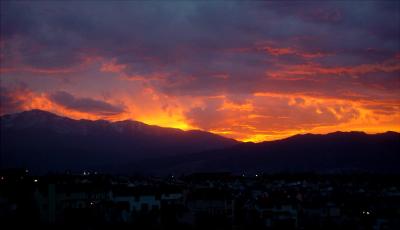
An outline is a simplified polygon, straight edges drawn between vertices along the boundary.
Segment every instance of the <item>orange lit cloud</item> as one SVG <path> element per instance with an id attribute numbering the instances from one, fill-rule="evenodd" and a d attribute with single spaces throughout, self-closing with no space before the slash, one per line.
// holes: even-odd
<path id="1" fill-rule="evenodd" d="M 363 64 L 354 66 L 344 67 L 325 67 L 315 63 L 309 63 L 297 65 L 280 65 L 280 69 L 275 71 L 268 71 L 267 74 L 271 77 L 277 79 L 294 80 L 303 79 L 308 76 L 316 76 L 318 77 L 322 75 L 337 75 L 335 76 L 346 75 L 356 76 L 363 75 L 369 73 L 386 72 L 384 73 L 400 72 L 400 63 L 392 58 L 381 63 L 367 64 Z"/>
<path id="2" fill-rule="evenodd" d="M 400 100 L 390 95 L 380 98 L 371 99 L 368 94 L 362 94 L 343 88 L 339 95 L 323 94 L 323 91 L 287 92 L 277 90 L 273 92 L 263 91 L 253 93 L 235 94 L 228 92 L 214 96 L 196 95 L 170 95 L 157 88 L 157 84 L 180 84 L 197 80 L 191 77 L 174 82 L 169 81 L 167 73 L 159 72 L 146 75 L 129 75 L 124 72 L 125 66 L 116 64 L 114 60 L 107 62 L 102 59 L 97 59 L 94 63 L 102 63 L 98 71 L 117 75 L 118 80 L 138 87 L 134 92 L 124 91 L 117 91 L 105 98 L 97 96 L 83 96 L 78 93 L 73 94 L 65 92 L 61 95 L 60 91 L 40 92 L 33 91 L 24 86 L 2 90 L 2 113 L 36 109 L 45 110 L 76 119 L 88 119 L 92 120 L 103 119 L 114 121 L 130 119 L 136 120 L 149 124 L 177 128 L 185 130 L 194 129 L 200 129 L 239 140 L 256 142 L 279 139 L 300 133 L 327 133 L 340 130 L 345 131 L 358 130 L 372 133 L 383 132 L 390 130 L 400 131 Z M 287 80 L 291 81 L 298 78 L 320 77 L 326 75 L 340 76 L 345 75 L 361 75 L 380 72 L 398 72 L 400 67 L 397 63 L 391 59 L 381 63 L 373 64 L 366 64 L 343 67 L 328 67 L 313 63 L 298 65 L 281 65 L 279 70 L 267 71 L 267 75 L 272 79 Z M 228 81 L 231 79 L 225 74 L 218 74 L 218 80 Z"/>
<path id="3" fill-rule="evenodd" d="M 259 141 L 279 139 L 300 133 L 327 133 L 339 130 L 358 130 L 375 133 L 390 130 L 400 131 L 400 105 L 399 101 L 381 101 L 377 102 L 367 101 L 356 101 L 332 98 L 320 97 L 314 97 L 298 94 L 256 93 L 243 104 L 235 104 L 232 102 L 227 102 L 227 98 L 209 100 L 201 107 L 194 108 L 186 114 L 190 122 L 196 126 L 212 132 L 245 141 Z M 386 113 L 382 111 L 391 111 Z"/>
<path id="4" fill-rule="evenodd" d="M 117 64 L 115 59 L 113 59 L 109 62 L 104 62 L 102 65 L 100 70 L 104 72 L 121 73 L 126 67 L 126 65 L 122 64 Z"/>
<path id="5" fill-rule="evenodd" d="M 64 101 L 61 97 L 66 97 L 59 92 L 51 95 L 44 93 L 35 92 L 23 86 L 19 86 L 12 89 L 2 89 L 1 100 L 1 114 L 36 109 L 40 109 L 76 119 L 87 119 L 94 120 L 98 119 L 119 120 L 123 117 L 124 113 L 123 110 L 116 112 L 112 105 L 102 101 L 92 99 L 84 98 L 83 99 L 75 98 L 71 95 L 66 93 L 67 97 Z M 104 109 L 113 110 L 110 112 L 104 111 Z M 67 98 L 68 96 L 73 98 Z"/>
<path id="6" fill-rule="evenodd" d="M 358 130 L 374 133 L 388 131 L 386 130 L 400 131 L 400 100 L 383 100 L 379 101 L 363 100 L 351 100 L 295 94 L 263 93 L 257 93 L 247 96 L 244 100 L 235 101 L 229 96 L 173 98 L 158 92 L 150 88 L 145 88 L 134 101 L 128 95 L 119 97 L 120 101 L 124 101 L 125 107 L 123 111 L 114 112 L 112 101 L 105 102 L 95 99 L 74 98 L 72 102 L 62 103 L 54 101 L 54 95 L 33 92 L 27 89 L 20 89 L 9 93 L 8 97 L 13 99 L 19 110 L 41 109 L 77 119 L 105 119 L 113 121 L 119 120 L 132 119 L 155 125 L 178 128 L 186 130 L 191 129 L 200 129 L 244 141 L 252 141 L 256 142 L 279 139 L 300 133 L 327 133 L 339 130 L 345 131 Z M 101 112 L 103 108 L 112 109 L 112 113 Z"/>
<path id="7" fill-rule="evenodd" d="M 134 1 L 115 2 L 91 6 L 78 3 L 65 3 L 7 1 L 2 3 L 0 49 L 1 114 L 33 109 L 41 109 L 77 119 L 138 120 L 149 124 L 186 129 L 200 129 L 245 141 L 273 140 L 304 132 L 324 133 L 336 131 L 358 130 L 370 132 L 399 131 L 400 79 L 399 22 L 392 19 L 398 17 L 397 4 L 393 2 L 309 1 L 299 4 L 290 4 L 284 7 L 277 1 L 268 2 L 256 1 L 243 4 L 239 2 L 220 2 L 207 6 L 199 2 L 158 4 L 157 10 L 148 2 L 139 3 Z"/>
<path id="8" fill-rule="evenodd" d="M 299 56 L 305 58 L 310 58 L 308 59 L 323 57 L 328 55 L 327 53 L 317 52 L 308 52 L 302 51 L 298 49 L 289 47 L 278 47 L 266 46 L 264 47 L 259 47 L 256 49 L 261 50 L 262 50 L 266 52 L 271 55 L 277 56 L 286 55 L 294 55 Z"/>

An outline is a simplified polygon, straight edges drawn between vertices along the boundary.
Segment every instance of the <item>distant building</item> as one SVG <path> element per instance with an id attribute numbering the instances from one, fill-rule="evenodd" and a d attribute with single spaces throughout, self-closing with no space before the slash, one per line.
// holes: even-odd
<path id="1" fill-rule="evenodd" d="M 129 208 L 128 212 L 139 211 L 144 212 L 154 210 L 159 210 L 161 205 L 161 195 L 159 191 L 153 188 L 145 187 L 122 187 L 118 188 L 114 188 L 112 192 L 112 198 L 111 198 L 114 203 L 127 203 Z"/>

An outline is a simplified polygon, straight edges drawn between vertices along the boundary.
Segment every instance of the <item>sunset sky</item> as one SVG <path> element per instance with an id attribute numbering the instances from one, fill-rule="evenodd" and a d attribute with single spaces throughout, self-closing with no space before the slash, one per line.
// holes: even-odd
<path id="1" fill-rule="evenodd" d="M 240 2 L 230 1 L 196 2 L 183 1 L 171 2 L 113 2 L 97 1 L 9 2 L 1 1 L 0 70 L 0 113 L 4 114 L 33 109 L 40 109 L 77 119 L 136 120 L 149 124 L 184 129 L 200 129 L 244 141 L 261 141 L 278 139 L 300 133 L 323 133 L 356 130 L 372 133 L 400 130 L 400 1 L 350 1 Z"/>

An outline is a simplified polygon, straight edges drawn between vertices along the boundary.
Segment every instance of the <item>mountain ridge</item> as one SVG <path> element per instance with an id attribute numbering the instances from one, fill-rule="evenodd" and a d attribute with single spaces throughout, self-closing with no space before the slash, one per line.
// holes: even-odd
<path id="1" fill-rule="evenodd" d="M 161 128 L 161 129 L 196 133 L 194 132 L 206 133 L 217 136 L 222 136 L 214 133 L 201 130 L 197 129 L 184 130 L 177 128 L 146 124 L 146 123 L 140 121 L 129 119 L 117 121 L 110 121 L 102 119 L 95 120 L 83 119 L 75 119 L 65 116 L 61 116 L 44 110 L 36 109 L 24 111 L 18 113 L 8 114 L 1 115 L 0 118 L 3 119 L 9 117 L 13 117 L 18 116 L 29 113 L 29 114 L 33 113 L 40 114 L 44 115 L 48 117 L 51 116 L 57 119 L 62 119 L 70 121 L 91 122 L 101 124 L 115 124 L 113 125 L 126 124 L 130 126 L 134 124 L 137 126 L 144 126 L 156 128 Z M 301 138 L 309 136 L 329 136 L 346 134 L 367 135 L 395 134 L 399 133 L 391 130 L 380 133 L 367 133 L 363 131 L 359 131 L 353 130 L 355 131 L 337 131 L 323 134 L 319 133 L 302 133 L 291 136 L 285 138 L 274 140 L 268 140 L 259 142 L 255 142 L 249 141 L 244 142 L 237 140 L 231 138 L 225 137 L 227 139 L 234 140 L 238 143 L 259 143 L 257 144 L 263 143 L 279 141 L 294 138 Z"/>
<path id="2" fill-rule="evenodd" d="M 54 167 L 48 167 L 52 170 L 59 168 L 75 168 L 79 169 L 85 165 L 113 170 L 118 170 L 118 163 L 123 162 L 137 161 L 139 159 L 182 154 L 225 147 L 236 144 L 237 141 L 214 134 L 201 131 L 185 131 L 178 129 L 153 126 L 130 120 L 118 122 L 111 122 L 103 120 L 92 121 L 88 120 L 77 120 L 58 116 L 49 112 L 37 110 L 8 115 L 0 116 L 1 135 L 2 165 L 31 166 L 43 165 L 43 170 L 47 170 L 45 163 L 54 163 Z M 109 163 L 116 167 L 101 166 Z M 37 155 L 38 160 L 32 156 Z"/>
<path id="3" fill-rule="evenodd" d="M 174 171 L 178 173 L 186 172 L 207 171 L 229 171 L 238 173 L 249 172 L 255 173 L 260 172 L 302 172 L 306 171 L 325 172 L 359 171 L 400 173 L 400 133 L 390 131 L 385 133 L 373 134 L 367 134 L 363 132 L 338 132 L 327 134 L 312 134 L 298 135 L 275 141 L 270 141 L 258 143 L 242 143 L 223 149 L 207 151 L 195 154 L 186 155 L 180 158 L 174 158 L 175 162 L 170 163 L 173 167 L 166 165 L 164 171 Z M 162 165 L 156 168 L 162 168 Z"/>
<path id="4" fill-rule="evenodd" d="M 183 173 L 201 171 L 230 171 L 234 172 L 251 171 L 324 171 L 347 170 L 388 171 L 399 171 L 400 159 L 400 133 L 390 131 L 378 134 L 369 134 L 359 131 L 343 132 L 339 131 L 326 134 L 298 134 L 284 139 L 257 143 L 249 142 L 240 142 L 200 130 L 184 130 L 148 125 L 141 122 L 129 120 L 113 122 L 102 120 L 76 120 L 39 110 L 34 110 L 15 114 L 0 116 L 1 136 L 1 167 L 27 167 L 44 172 L 49 171 L 93 169 L 109 172 L 127 173 L 140 172 L 160 174 L 171 173 Z"/>

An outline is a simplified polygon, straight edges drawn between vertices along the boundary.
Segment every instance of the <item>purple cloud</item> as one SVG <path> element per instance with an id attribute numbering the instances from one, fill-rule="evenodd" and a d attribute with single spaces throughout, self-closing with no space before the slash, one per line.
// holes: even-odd
<path id="1" fill-rule="evenodd" d="M 89 113 L 104 116 L 110 116 L 119 114 L 124 112 L 124 108 L 121 106 L 114 105 L 107 102 L 90 98 L 78 98 L 68 93 L 63 91 L 52 93 L 49 98 L 55 103 L 64 107 L 68 109 L 86 113 Z"/>

